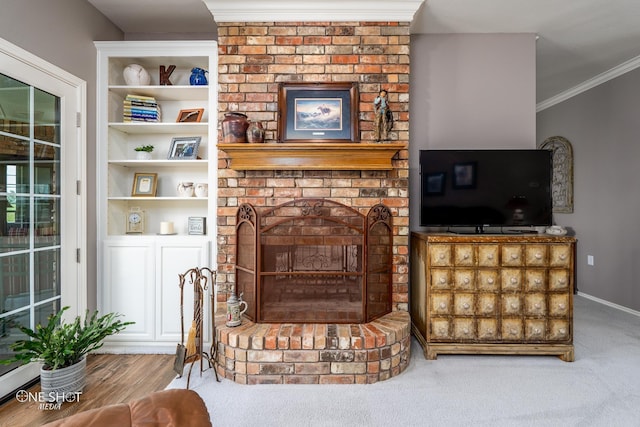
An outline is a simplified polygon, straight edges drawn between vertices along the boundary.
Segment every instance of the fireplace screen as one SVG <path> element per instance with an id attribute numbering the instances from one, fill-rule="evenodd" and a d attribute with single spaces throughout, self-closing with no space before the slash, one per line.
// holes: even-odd
<path id="1" fill-rule="evenodd" d="M 391 312 L 391 214 L 385 206 L 379 204 L 366 217 L 353 209 L 332 201 L 312 199 L 300 199 L 264 211 L 260 215 L 251 205 L 243 205 L 238 209 L 237 233 L 237 255 L 236 276 L 238 291 L 248 303 L 247 316 L 258 322 L 333 323 L 361 323 Z"/>

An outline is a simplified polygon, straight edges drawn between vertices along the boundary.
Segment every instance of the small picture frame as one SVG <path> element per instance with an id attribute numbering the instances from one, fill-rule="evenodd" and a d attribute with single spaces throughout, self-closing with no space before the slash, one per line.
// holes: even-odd
<path id="1" fill-rule="evenodd" d="M 431 195 L 440 195 L 444 193 L 445 183 L 445 178 L 446 174 L 442 172 L 438 173 L 433 173 L 427 174 L 425 183 L 426 187 L 426 194 Z"/>
<path id="2" fill-rule="evenodd" d="M 206 234 L 206 217 L 188 217 L 188 235 L 202 235 Z"/>
<path id="3" fill-rule="evenodd" d="M 135 173 L 134 176 L 132 189 L 131 196 L 138 197 L 155 197 L 157 189 L 157 173 Z"/>
<path id="4" fill-rule="evenodd" d="M 453 169 L 453 188 L 458 189 L 468 189 L 475 188 L 476 184 L 477 168 L 476 162 L 467 162 L 465 163 L 458 163 L 454 164 Z"/>
<path id="5" fill-rule="evenodd" d="M 198 148 L 202 137 L 174 137 L 171 142 L 170 149 L 168 155 L 168 160 L 182 160 L 197 159 Z"/>
<path id="6" fill-rule="evenodd" d="M 203 116 L 204 108 L 195 108 L 193 109 L 184 109 L 180 111 L 176 120 L 177 123 L 181 123 L 200 122 Z"/>

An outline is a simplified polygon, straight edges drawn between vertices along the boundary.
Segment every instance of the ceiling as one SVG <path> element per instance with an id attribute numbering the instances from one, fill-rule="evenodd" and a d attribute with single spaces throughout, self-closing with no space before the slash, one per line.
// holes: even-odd
<path id="1" fill-rule="evenodd" d="M 534 33 L 538 35 L 536 52 L 537 70 L 537 102 L 540 103 L 567 92 L 583 83 L 624 63 L 640 56 L 640 0 L 426 0 L 415 16 L 411 29 L 413 34 L 443 33 Z M 139 33 L 152 34 L 181 33 L 186 34 L 199 33 L 216 34 L 214 18 L 203 0 L 87 0 L 125 33 Z"/>

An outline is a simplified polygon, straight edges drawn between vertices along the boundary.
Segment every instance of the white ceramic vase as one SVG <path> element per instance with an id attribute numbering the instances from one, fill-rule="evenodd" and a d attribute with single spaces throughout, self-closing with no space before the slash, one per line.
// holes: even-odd
<path id="1" fill-rule="evenodd" d="M 208 195 L 208 184 L 206 183 L 197 183 L 195 186 L 195 190 L 194 190 L 196 197 L 207 197 Z"/>
<path id="2" fill-rule="evenodd" d="M 130 86 L 134 86 L 149 85 L 151 79 L 150 75 L 141 65 L 135 64 L 129 64 L 123 71 L 123 76 L 126 84 Z"/>

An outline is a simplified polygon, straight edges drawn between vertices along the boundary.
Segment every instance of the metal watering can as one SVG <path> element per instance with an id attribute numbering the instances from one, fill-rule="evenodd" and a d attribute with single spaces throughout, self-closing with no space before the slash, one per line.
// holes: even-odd
<path id="1" fill-rule="evenodd" d="M 246 312 L 247 308 L 247 303 L 242 300 L 242 292 L 239 298 L 233 292 L 227 301 L 227 319 L 226 326 L 231 327 L 239 326 L 242 321 L 241 316 Z M 244 308 L 242 309 L 243 304 Z"/>

